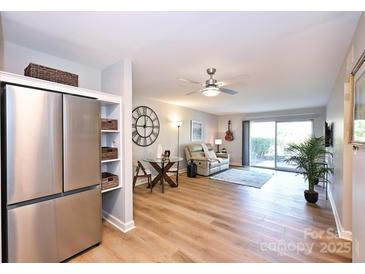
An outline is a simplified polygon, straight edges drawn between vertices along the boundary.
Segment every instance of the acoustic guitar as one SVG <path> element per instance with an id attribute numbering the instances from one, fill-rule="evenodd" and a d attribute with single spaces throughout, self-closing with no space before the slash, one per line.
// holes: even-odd
<path id="1" fill-rule="evenodd" d="M 229 119 L 228 124 L 228 130 L 226 131 L 225 140 L 228 141 L 233 141 L 234 139 L 233 134 L 231 130 L 231 122 Z"/>

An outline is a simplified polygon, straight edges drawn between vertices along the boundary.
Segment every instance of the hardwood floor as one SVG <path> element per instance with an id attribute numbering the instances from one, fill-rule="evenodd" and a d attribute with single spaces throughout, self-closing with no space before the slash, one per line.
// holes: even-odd
<path id="1" fill-rule="evenodd" d="M 72 259 L 71 262 L 351 262 L 351 243 L 334 237 L 335 223 L 329 203 L 325 198 L 323 188 L 316 186 L 321 195 L 317 205 L 306 204 L 303 195 L 305 185 L 302 178 L 292 173 L 267 171 L 275 174 L 261 189 L 257 189 L 209 179 L 204 177 L 189 178 L 184 175 L 180 176 L 180 184 L 178 188 L 165 187 L 165 194 L 161 193 L 158 185 L 151 194 L 143 185 L 136 187 L 134 198 L 135 229 L 125 234 L 115 229 L 104 221 L 102 243 Z"/>

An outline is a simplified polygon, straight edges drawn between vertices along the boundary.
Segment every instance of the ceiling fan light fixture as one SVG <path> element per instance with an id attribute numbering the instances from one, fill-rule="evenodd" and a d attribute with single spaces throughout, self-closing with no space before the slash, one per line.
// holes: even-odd
<path id="1" fill-rule="evenodd" d="M 224 87 L 228 84 L 224 81 L 222 81 L 218 82 L 214 77 L 216 70 L 215 68 L 208 68 L 207 71 L 208 76 L 209 74 L 209 79 L 208 79 L 204 82 L 199 82 L 192 80 L 181 78 L 177 78 L 181 81 L 188 82 L 194 84 L 198 84 L 202 87 L 201 88 L 185 94 L 186 95 L 191 95 L 199 92 L 205 96 L 209 97 L 213 97 L 218 95 L 222 93 L 230 95 L 234 95 L 238 93 L 237 91 Z"/>
<path id="2" fill-rule="evenodd" d="M 221 91 L 220 91 L 218 87 L 208 87 L 202 90 L 202 94 L 205 96 L 212 97 L 219 95 Z"/>

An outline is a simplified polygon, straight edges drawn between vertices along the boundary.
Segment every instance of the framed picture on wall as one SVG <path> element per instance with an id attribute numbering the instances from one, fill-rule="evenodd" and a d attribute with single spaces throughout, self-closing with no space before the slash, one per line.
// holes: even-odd
<path id="1" fill-rule="evenodd" d="M 353 97 L 352 95 L 353 108 L 352 139 L 352 144 L 357 145 L 365 146 L 365 64 L 364 66 L 365 58 L 365 51 L 356 64 L 352 73 L 352 81 Z"/>
<path id="2" fill-rule="evenodd" d="M 203 141 L 203 122 L 199 121 L 191 120 L 191 141 L 194 142 Z"/>

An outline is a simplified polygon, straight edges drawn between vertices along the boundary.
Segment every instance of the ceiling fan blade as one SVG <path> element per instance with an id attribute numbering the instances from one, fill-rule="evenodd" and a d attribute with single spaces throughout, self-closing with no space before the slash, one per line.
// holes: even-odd
<path id="1" fill-rule="evenodd" d="M 234 95 L 238 93 L 237 91 L 231 89 L 223 88 L 219 88 L 219 90 L 223 93 L 229 94 L 230 95 Z"/>
<path id="2" fill-rule="evenodd" d="M 197 81 L 192 80 L 183 78 L 178 78 L 178 80 L 189 83 L 194 84 L 201 85 L 203 84 Z"/>
<path id="3" fill-rule="evenodd" d="M 217 84 L 219 87 L 231 85 L 237 83 L 244 82 L 244 81 L 249 79 L 251 77 L 247 74 L 240 74 L 222 81 L 219 81 Z"/>
<path id="4" fill-rule="evenodd" d="M 185 96 L 191 95 L 196 93 L 200 92 L 200 88 L 199 90 L 196 90 L 185 94 Z"/>

